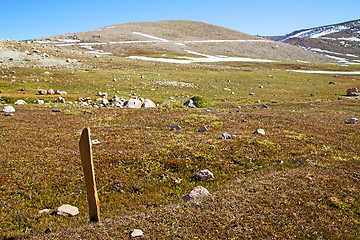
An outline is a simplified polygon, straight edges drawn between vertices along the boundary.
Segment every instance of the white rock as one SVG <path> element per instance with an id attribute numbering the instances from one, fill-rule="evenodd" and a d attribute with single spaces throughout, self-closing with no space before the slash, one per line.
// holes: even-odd
<path id="1" fill-rule="evenodd" d="M 196 175 L 196 177 L 200 178 L 202 180 L 214 179 L 214 176 L 212 172 L 207 169 L 199 171 Z"/>
<path id="2" fill-rule="evenodd" d="M 92 140 L 92 145 L 97 145 L 102 143 L 98 140 L 96 139 L 95 139 L 96 140 Z"/>
<path id="3" fill-rule="evenodd" d="M 38 100 L 37 99 L 36 104 L 44 104 L 44 100 Z"/>
<path id="4" fill-rule="evenodd" d="M 52 89 L 49 89 L 47 92 L 47 94 L 52 95 L 56 94 L 54 93 L 56 92 Z"/>
<path id="5" fill-rule="evenodd" d="M 107 105 L 109 102 L 106 98 L 102 98 L 101 102 L 103 105 Z"/>
<path id="6" fill-rule="evenodd" d="M 131 231 L 130 236 L 132 238 L 140 237 L 143 236 L 143 231 L 139 229 L 135 229 Z"/>
<path id="7" fill-rule="evenodd" d="M 67 204 L 60 206 L 57 210 L 57 215 L 59 215 L 67 217 L 75 216 L 75 215 L 79 214 L 78 208 Z"/>
<path id="8" fill-rule="evenodd" d="M 39 215 L 46 215 L 51 213 L 51 210 L 49 209 L 43 209 L 39 211 L 38 214 Z"/>
<path id="9" fill-rule="evenodd" d="M 197 186 L 190 192 L 184 196 L 183 195 L 183 200 L 186 201 L 188 201 L 198 199 L 209 195 L 210 194 L 208 190 L 205 188 L 201 186 Z"/>
<path id="10" fill-rule="evenodd" d="M 3 112 L 7 113 L 11 113 L 15 112 L 15 108 L 12 106 L 6 106 L 3 108 Z"/>
<path id="11" fill-rule="evenodd" d="M 18 105 L 23 105 L 28 104 L 23 100 L 20 99 L 18 100 L 13 104 Z"/>
<path id="12" fill-rule="evenodd" d="M 130 99 L 126 102 L 125 107 L 130 108 L 141 108 L 142 104 L 142 102 L 138 99 Z"/>
<path id="13" fill-rule="evenodd" d="M 60 96 L 58 99 L 58 102 L 63 103 L 65 103 L 66 102 L 64 98 Z"/>
<path id="14" fill-rule="evenodd" d="M 144 99 L 143 106 L 146 108 L 152 108 L 156 107 L 156 104 L 152 101 L 149 99 Z"/>
<path id="15" fill-rule="evenodd" d="M 265 135 L 265 131 L 262 129 L 257 129 L 254 133 L 254 134 L 258 134 Z"/>

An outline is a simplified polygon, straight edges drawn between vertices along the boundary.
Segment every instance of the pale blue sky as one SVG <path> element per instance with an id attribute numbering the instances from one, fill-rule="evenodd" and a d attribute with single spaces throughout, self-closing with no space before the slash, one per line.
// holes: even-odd
<path id="1" fill-rule="evenodd" d="M 282 0 L 255 0 L 251 1 L 233 0 L 166 0 L 132 0 L 128 1 L 104 0 L 99 1 L 91 0 L 63 0 L 59 1 L 47 0 L 0 0 L 0 38 L 18 40 L 32 39 L 65 33 L 88 31 L 105 26 L 122 23 L 168 20 L 188 20 L 199 21 L 225 27 L 253 35 L 282 35 L 296 30 L 360 19 L 360 0 L 345 0 L 341 1 L 329 0 L 304 0 L 300 1 Z"/>

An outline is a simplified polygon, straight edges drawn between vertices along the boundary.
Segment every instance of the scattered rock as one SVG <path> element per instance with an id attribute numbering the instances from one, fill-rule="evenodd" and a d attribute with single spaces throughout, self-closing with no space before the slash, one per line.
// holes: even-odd
<path id="1" fill-rule="evenodd" d="M 254 95 L 254 93 L 249 93 L 250 96 Z"/>
<path id="2" fill-rule="evenodd" d="M 38 100 L 37 99 L 36 104 L 44 104 L 45 103 L 44 100 Z"/>
<path id="3" fill-rule="evenodd" d="M 49 89 L 47 92 L 47 94 L 52 95 L 56 94 L 54 93 L 56 92 L 52 89 Z"/>
<path id="4" fill-rule="evenodd" d="M 181 130 L 181 127 L 178 125 L 171 125 L 170 128 L 172 130 Z"/>
<path id="5" fill-rule="evenodd" d="M 174 180 L 175 185 L 176 184 L 180 184 L 182 180 L 181 178 L 177 178 L 175 179 Z"/>
<path id="6" fill-rule="evenodd" d="M 37 214 L 39 216 L 45 215 L 49 215 L 52 211 L 49 209 L 44 209 L 40 210 Z"/>
<path id="7" fill-rule="evenodd" d="M 186 201 L 188 201 L 202 198 L 203 197 L 208 196 L 210 194 L 208 190 L 205 188 L 201 186 L 197 186 L 190 192 L 184 196 L 183 195 L 183 200 Z"/>
<path id="8" fill-rule="evenodd" d="M 352 118 L 346 123 L 350 124 L 354 124 L 358 123 L 358 119 L 356 118 Z"/>
<path id="9" fill-rule="evenodd" d="M 143 231 L 139 229 L 135 229 L 131 231 L 130 236 L 132 238 L 140 237 L 143 236 Z"/>
<path id="10" fill-rule="evenodd" d="M 149 99 L 144 99 L 143 106 L 143 107 L 148 108 L 152 108 L 156 107 L 156 104 L 152 101 Z"/>
<path id="11" fill-rule="evenodd" d="M 97 145 L 102 143 L 98 140 L 96 139 L 91 141 L 92 145 Z"/>
<path id="12" fill-rule="evenodd" d="M 223 140 L 230 139 L 231 139 L 231 135 L 228 133 L 226 132 L 222 134 L 222 138 Z"/>
<path id="13" fill-rule="evenodd" d="M 107 98 L 108 96 L 107 92 L 98 92 L 98 94 L 97 95 L 103 98 Z"/>
<path id="14" fill-rule="evenodd" d="M 66 102 L 64 98 L 60 96 L 58 99 L 58 102 L 63 103 L 65 103 Z"/>
<path id="15" fill-rule="evenodd" d="M 192 108 L 196 108 L 196 105 L 195 105 L 193 100 L 191 99 L 189 99 L 188 102 L 185 103 L 185 106 Z"/>
<path id="16" fill-rule="evenodd" d="M 201 126 L 199 130 L 199 132 L 203 132 L 208 131 L 207 127 L 205 126 Z"/>
<path id="17" fill-rule="evenodd" d="M 264 103 L 261 107 L 261 109 L 268 109 L 268 106 L 265 104 Z"/>
<path id="18" fill-rule="evenodd" d="M 5 106 L 2 111 L 6 113 L 11 113 L 15 112 L 15 108 L 12 106 Z"/>
<path id="19" fill-rule="evenodd" d="M 41 95 L 46 95 L 47 93 L 47 91 L 43 89 L 39 89 L 41 90 L 38 90 L 38 93 Z"/>
<path id="20" fill-rule="evenodd" d="M 60 95 L 67 95 L 67 92 L 65 91 L 56 90 L 55 94 Z"/>
<path id="21" fill-rule="evenodd" d="M 129 99 L 129 100 L 124 103 L 126 104 L 124 104 L 126 108 L 141 108 L 142 104 L 142 103 L 139 99 L 135 98 L 133 98 Z"/>
<path id="22" fill-rule="evenodd" d="M 53 109 L 52 112 L 61 112 L 61 110 L 57 109 Z"/>
<path id="23" fill-rule="evenodd" d="M 258 134 L 265 135 L 265 131 L 262 129 L 257 129 L 254 133 L 254 134 Z"/>
<path id="24" fill-rule="evenodd" d="M 14 116 L 14 114 L 12 113 L 5 113 L 5 116 Z"/>
<path id="25" fill-rule="evenodd" d="M 205 180 L 214 179 L 214 176 L 212 172 L 207 169 L 199 171 L 196 175 L 196 177 L 202 180 Z"/>
<path id="26" fill-rule="evenodd" d="M 76 215 L 79 214 L 78 208 L 67 204 L 60 206 L 57 210 L 57 215 L 68 217 L 71 217 Z"/>
<path id="27" fill-rule="evenodd" d="M 18 105 L 23 105 L 28 104 L 23 100 L 20 99 L 18 100 L 13 104 Z"/>
<path id="28" fill-rule="evenodd" d="M 357 88 L 355 86 L 354 88 L 350 88 L 346 90 L 347 96 L 358 96 L 359 94 L 359 92 Z"/>
<path id="29" fill-rule="evenodd" d="M 274 78 L 274 76 L 273 75 L 269 75 L 266 77 L 270 78 Z"/>

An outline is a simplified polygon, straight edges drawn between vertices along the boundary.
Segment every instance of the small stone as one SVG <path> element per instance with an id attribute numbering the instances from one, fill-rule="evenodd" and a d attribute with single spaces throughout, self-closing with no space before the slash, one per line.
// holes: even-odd
<path id="1" fill-rule="evenodd" d="M 45 103 L 44 100 L 38 100 L 37 99 L 36 104 L 44 104 Z"/>
<path id="2" fill-rule="evenodd" d="M 98 140 L 96 139 L 91 141 L 92 145 L 97 145 L 102 143 Z"/>
<path id="3" fill-rule="evenodd" d="M 61 110 L 57 109 L 53 109 L 52 112 L 61 112 Z"/>
<path id="4" fill-rule="evenodd" d="M 58 102 L 63 103 L 65 103 L 66 102 L 64 98 L 60 96 L 58 99 Z"/>
<path id="5" fill-rule="evenodd" d="M 47 92 L 47 94 L 52 95 L 56 94 L 54 93 L 56 92 L 52 89 L 49 89 Z"/>
<path id="6" fill-rule="evenodd" d="M 143 231 L 139 229 L 135 229 L 131 231 L 130 236 L 132 238 L 140 237 L 143 236 Z"/>
<path id="7" fill-rule="evenodd" d="M 11 113 L 15 112 L 15 108 L 12 106 L 5 106 L 2 111 L 6 113 Z"/>
<path id="8" fill-rule="evenodd" d="M 214 176 L 212 172 L 207 169 L 199 171 L 196 175 L 196 177 L 202 180 L 214 179 Z"/>
<path id="9" fill-rule="evenodd" d="M 176 184 L 180 184 L 182 180 L 181 178 L 177 178 L 175 179 L 174 180 L 175 185 Z"/>
<path id="10" fill-rule="evenodd" d="M 182 130 L 180 126 L 178 125 L 171 125 L 170 128 L 172 130 L 179 130 L 177 131 Z"/>
<path id="11" fill-rule="evenodd" d="M 43 209 L 39 211 L 38 213 L 39 217 L 41 215 L 48 215 L 52 212 L 51 211 L 50 209 Z"/>
<path id="12" fill-rule="evenodd" d="M 106 98 L 102 98 L 101 103 L 106 106 L 109 102 Z"/>
<path id="13" fill-rule="evenodd" d="M 226 132 L 222 134 L 222 138 L 223 140 L 230 139 L 231 139 L 231 135 L 228 133 Z"/>
<path id="14" fill-rule="evenodd" d="M 65 205 L 60 206 L 57 210 L 57 215 L 68 217 L 71 217 L 76 215 L 79 214 L 78 208 L 67 204 Z"/>
<path id="15" fill-rule="evenodd" d="M 187 103 L 186 104 L 187 107 L 193 108 L 197 108 L 197 107 L 192 99 L 189 99 Z"/>
<path id="16" fill-rule="evenodd" d="M 269 75 L 266 77 L 270 78 L 274 78 L 274 76 L 273 75 Z"/>
<path id="17" fill-rule="evenodd" d="M 207 127 L 205 126 L 201 126 L 199 130 L 199 132 L 203 132 L 208 131 Z"/>
<path id="18" fill-rule="evenodd" d="M 352 118 L 346 123 L 350 124 L 354 124 L 358 123 L 358 119 L 356 118 Z"/>
<path id="19" fill-rule="evenodd" d="M 14 114 L 12 113 L 5 113 L 5 116 L 14 116 Z"/>
<path id="20" fill-rule="evenodd" d="M 18 105 L 23 105 L 28 104 L 23 100 L 20 99 L 18 100 L 13 104 Z"/>
<path id="21" fill-rule="evenodd" d="M 262 129 L 257 129 L 254 133 L 254 134 L 258 134 L 265 135 L 265 131 Z"/>
<path id="22" fill-rule="evenodd" d="M 261 106 L 261 109 L 268 109 L 268 106 L 264 104 Z"/>
<path id="23" fill-rule="evenodd" d="M 183 195 L 183 200 L 186 201 L 188 201 L 202 198 L 203 197 L 208 196 L 210 194 L 208 190 L 205 188 L 201 186 L 197 186 L 190 192 L 184 196 Z"/>
<path id="24" fill-rule="evenodd" d="M 41 90 L 38 90 L 38 93 L 41 95 L 46 95 L 47 93 L 47 91 L 43 89 L 39 89 Z"/>
<path id="25" fill-rule="evenodd" d="M 254 93 L 249 93 L 250 96 L 254 95 Z"/>

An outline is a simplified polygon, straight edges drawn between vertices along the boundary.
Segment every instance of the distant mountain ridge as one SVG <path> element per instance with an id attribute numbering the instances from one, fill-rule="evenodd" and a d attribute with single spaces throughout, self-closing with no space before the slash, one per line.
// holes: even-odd
<path id="1" fill-rule="evenodd" d="M 287 43 L 305 48 L 314 52 L 320 53 L 333 59 L 341 63 L 356 64 L 360 64 L 360 19 L 356 20 L 341 23 L 300 30 L 295 31 L 282 37 L 277 36 L 271 37 L 267 37 L 265 38 Z"/>

